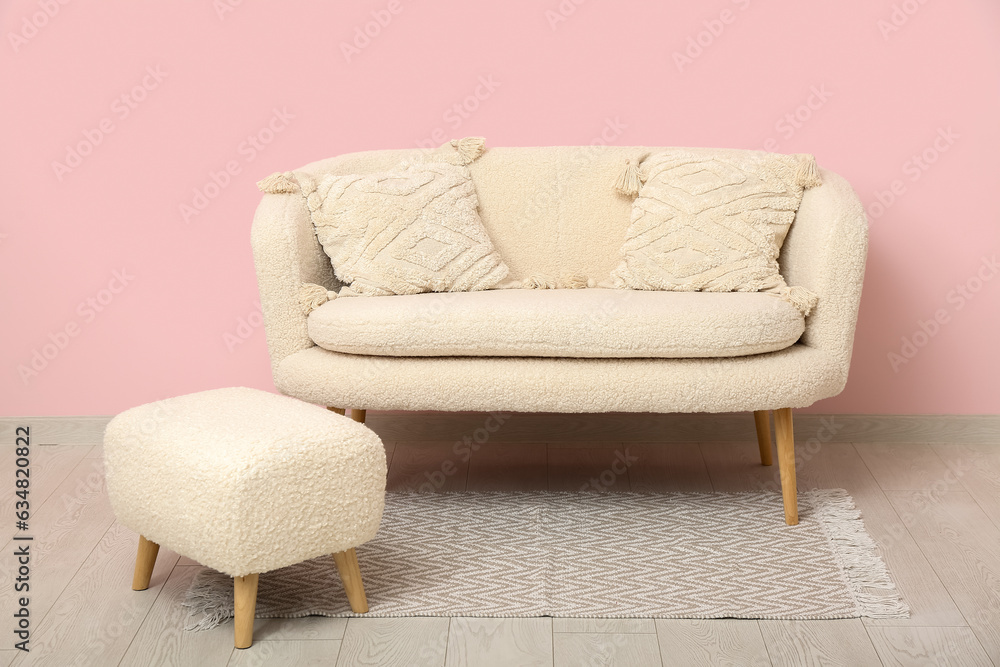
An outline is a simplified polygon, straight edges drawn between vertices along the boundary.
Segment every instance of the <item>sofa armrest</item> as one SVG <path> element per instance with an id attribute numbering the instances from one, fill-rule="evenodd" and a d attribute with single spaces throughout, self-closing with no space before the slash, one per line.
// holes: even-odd
<path id="1" fill-rule="evenodd" d="M 800 342 L 807 346 L 822 350 L 832 356 L 842 373 L 841 385 L 845 384 L 850 363 L 867 253 L 868 225 L 862 204 L 846 180 L 833 172 L 821 170 L 823 185 L 806 190 L 794 222 L 783 245 L 779 261 L 782 273 L 789 285 L 807 287 L 819 296 L 818 304 L 806 321 L 806 328 Z"/>
<path id="2" fill-rule="evenodd" d="M 257 209 L 252 226 L 251 240 L 264 320 L 265 331 L 273 370 L 286 357 L 294 353 L 315 346 L 307 333 L 307 315 L 303 313 L 299 301 L 300 286 L 303 282 L 320 284 L 330 289 L 338 289 L 340 285 L 334 276 L 331 263 L 317 239 L 304 199 L 299 194 L 266 194 Z"/>

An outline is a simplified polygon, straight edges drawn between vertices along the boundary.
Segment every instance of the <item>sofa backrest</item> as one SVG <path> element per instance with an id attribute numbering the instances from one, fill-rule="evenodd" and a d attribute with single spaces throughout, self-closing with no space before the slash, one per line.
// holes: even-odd
<path id="1" fill-rule="evenodd" d="M 519 279 L 538 274 L 556 278 L 576 274 L 603 281 L 620 260 L 618 252 L 626 234 L 633 198 L 618 195 L 613 186 L 629 159 L 636 162 L 653 149 L 641 147 L 584 146 L 574 147 L 490 148 L 470 166 L 480 203 L 480 215 L 492 240 L 511 270 L 510 278 Z M 372 151 L 342 155 L 308 165 L 302 169 L 312 175 L 366 173 L 389 170 L 403 160 L 425 154 L 420 149 Z"/>

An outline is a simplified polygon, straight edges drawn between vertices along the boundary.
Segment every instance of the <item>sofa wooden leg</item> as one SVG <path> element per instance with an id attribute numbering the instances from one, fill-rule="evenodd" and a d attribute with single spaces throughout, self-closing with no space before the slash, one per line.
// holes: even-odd
<path id="1" fill-rule="evenodd" d="M 798 520 L 794 441 L 792 414 L 790 407 L 774 411 L 776 437 L 782 490 L 786 522 L 789 525 L 796 525 Z"/>
<path id="2" fill-rule="evenodd" d="M 147 539 L 140 535 L 132 585 L 132 589 L 136 591 L 146 590 L 149 585 L 152 573 L 158 553 L 159 545 Z"/>
<path id="3" fill-rule="evenodd" d="M 338 408 L 330 406 L 327 407 L 328 410 L 340 415 L 345 415 L 345 409 L 343 408 Z"/>
<path id="4" fill-rule="evenodd" d="M 359 564 L 355 549 L 351 548 L 343 552 L 332 554 L 345 589 L 352 611 L 356 613 L 368 613 L 368 606 L 361 576 Z"/>
<path id="5" fill-rule="evenodd" d="M 769 411 L 762 410 L 760 411 L 754 411 L 754 416 L 757 438 L 760 452 L 761 464 L 765 466 L 770 466 L 773 464 L 769 418 Z"/>
<path id="6" fill-rule="evenodd" d="M 351 410 L 351 417 L 355 422 L 365 423 L 366 415 L 366 410 L 365 410 L 355 408 Z"/>
<path id="7" fill-rule="evenodd" d="M 234 577 L 234 631 L 235 647 L 241 649 L 249 648 L 252 644 L 256 602 L 259 575 L 255 573 L 240 577 Z"/>

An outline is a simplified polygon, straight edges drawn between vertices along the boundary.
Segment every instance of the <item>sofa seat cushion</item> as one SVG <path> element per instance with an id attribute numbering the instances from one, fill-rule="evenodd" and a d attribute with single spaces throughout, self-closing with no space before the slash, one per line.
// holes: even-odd
<path id="1" fill-rule="evenodd" d="M 602 289 L 529 290 L 525 289 L 387 296 L 338 298 L 323 305 L 308 315 L 309 337 L 320 347 L 336 352 L 382 356 L 477 356 L 621 358 L 699 358 L 744 356 L 781 350 L 794 344 L 804 331 L 804 318 L 794 306 L 770 293 L 705 293 Z"/>

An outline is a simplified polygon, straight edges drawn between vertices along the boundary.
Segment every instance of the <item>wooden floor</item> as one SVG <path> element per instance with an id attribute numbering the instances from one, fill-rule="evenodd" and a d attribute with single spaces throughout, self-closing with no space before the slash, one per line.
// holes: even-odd
<path id="1" fill-rule="evenodd" d="M 418 618 L 257 620 L 253 648 L 234 651 L 231 623 L 203 633 L 184 632 L 183 594 L 199 566 L 162 548 L 147 592 L 129 590 L 137 536 L 115 522 L 105 493 L 99 445 L 35 445 L 32 462 L 33 550 L 31 589 L 32 653 L 12 651 L 13 542 L 7 540 L 0 562 L 3 583 L 1 667 L 9 664 L 84 665 L 628 665 L 1000 665 L 1000 445 L 837 443 L 811 447 L 800 446 L 799 489 L 844 487 L 852 494 L 913 615 L 906 620 L 742 621 Z M 486 444 L 468 456 L 452 442 L 387 442 L 390 489 L 482 490 L 691 491 L 735 491 L 777 489 L 777 469 L 760 467 L 750 419 L 746 441 L 702 443 L 587 442 Z M 625 452 L 636 461 L 626 473 L 615 477 L 610 465 Z M 13 447 L 3 444 L 1 470 L 13 470 Z M 3 517 L 13 517 L 13 491 L 3 493 Z"/>

